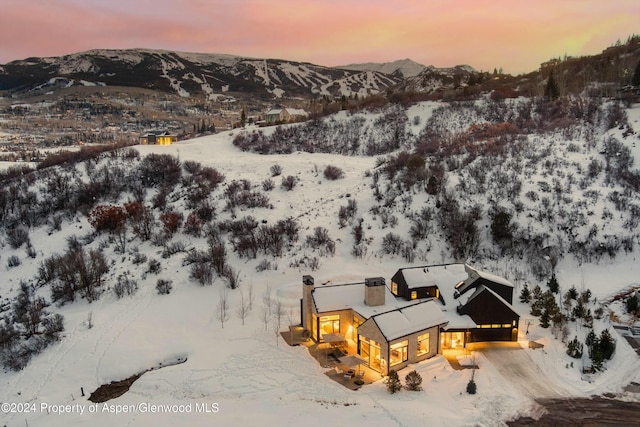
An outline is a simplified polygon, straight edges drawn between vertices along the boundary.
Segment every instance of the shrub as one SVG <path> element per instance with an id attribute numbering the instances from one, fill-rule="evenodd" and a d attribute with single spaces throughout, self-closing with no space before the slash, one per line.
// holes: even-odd
<path id="1" fill-rule="evenodd" d="M 160 270 L 162 269 L 161 264 L 158 260 L 154 259 L 150 259 L 148 263 L 148 267 L 147 271 L 148 273 L 159 274 Z"/>
<path id="2" fill-rule="evenodd" d="M 344 174 L 343 170 L 338 167 L 331 165 L 327 165 L 329 166 L 326 166 L 323 173 L 325 178 L 329 180 L 335 180 L 339 179 L 344 178 Z"/>
<path id="3" fill-rule="evenodd" d="M 406 387 L 408 390 L 415 391 L 419 391 L 423 388 L 421 387 L 422 379 L 422 378 L 419 373 L 418 374 L 415 370 L 410 372 L 405 376 L 405 381 Z"/>
<path id="4" fill-rule="evenodd" d="M 206 262 L 200 262 L 192 264 L 190 274 L 190 278 L 195 281 L 202 285 L 211 285 L 213 282 L 213 270 L 210 264 Z"/>
<path id="5" fill-rule="evenodd" d="M 130 279 L 128 273 L 125 273 L 118 276 L 117 282 L 114 286 L 114 292 L 117 298 L 119 299 L 126 295 L 131 296 L 137 292 L 138 288 L 138 283 L 136 280 Z"/>
<path id="6" fill-rule="evenodd" d="M 128 216 L 125 209 L 119 206 L 105 205 L 97 205 L 88 215 L 88 222 L 98 231 L 107 231 L 112 232 L 123 228 Z"/>
<path id="7" fill-rule="evenodd" d="M 280 165 L 276 164 L 275 164 L 271 166 L 270 170 L 272 177 L 278 176 L 281 175 L 282 171 L 282 167 Z"/>
<path id="8" fill-rule="evenodd" d="M 262 182 L 262 187 L 264 191 L 270 191 L 274 189 L 275 187 L 275 182 L 271 179 L 267 179 Z"/>
<path id="9" fill-rule="evenodd" d="M 29 242 L 29 233 L 27 228 L 20 226 L 7 230 L 7 241 L 13 249 L 17 249 L 25 243 Z"/>
<path id="10" fill-rule="evenodd" d="M 178 212 L 174 211 L 169 211 L 161 214 L 160 219 L 163 225 L 163 230 L 169 237 L 176 233 L 182 221 L 182 214 Z"/>
<path id="11" fill-rule="evenodd" d="M 7 261 L 7 267 L 10 268 L 16 267 L 20 265 L 21 265 L 21 261 L 19 257 L 15 255 L 13 255 L 9 257 Z"/>
<path id="12" fill-rule="evenodd" d="M 399 377 L 396 371 L 394 370 L 390 370 L 388 375 L 384 382 L 386 386 L 388 391 L 392 394 L 394 394 L 402 389 L 402 385 L 400 381 Z"/>
<path id="13" fill-rule="evenodd" d="M 158 279 L 156 286 L 157 291 L 159 295 L 168 295 L 172 289 L 172 281 L 170 280 L 162 279 Z"/>
<path id="14" fill-rule="evenodd" d="M 468 382 L 466 389 L 467 393 L 470 394 L 476 394 L 477 390 L 477 386 L 473 378 Z"/>
<path id="15" fill-rule="evenodd" d="M 297 182 L 297 178 L 293 176 L 289 175 L 287 176 L 282 178 L 281 187 L 285 189 L 286 191 L 290 191 L 296 186 Z"/>

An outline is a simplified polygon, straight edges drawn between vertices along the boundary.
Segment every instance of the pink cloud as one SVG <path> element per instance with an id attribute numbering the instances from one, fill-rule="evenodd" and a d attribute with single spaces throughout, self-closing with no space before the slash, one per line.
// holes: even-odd
<path id="1" fill-rule="evenodd" d="M 332 65 L 366 61 L 388 61 L 408 57 L 426 64 L 449 66 L 464 63 L 487 70 L 502 66 L 509 73 L 532 71 L 542 62 L 556 56 L 593 54 L 612 44 L 618 38 L 624 39 L 636 30 L 640 4 L 637 0 L 616 0 L 605 2 L 598 0 L 543 0 L 532 2 L 497 0 L 399 0 L 394 2 L 375 0 L 184 0 L 132 0 L 113 4 L 95 0 L 51 0 L 44 2 L 33 0 L 8 0 L 3 9 L 0 36 L 5 43 L 0 53 L 0 63 L 29 56 L 58 55 L 95 48 L 123 48 L 144 47 L 203 52 L 217 52 L 259 57 L 274 57 Z"/>

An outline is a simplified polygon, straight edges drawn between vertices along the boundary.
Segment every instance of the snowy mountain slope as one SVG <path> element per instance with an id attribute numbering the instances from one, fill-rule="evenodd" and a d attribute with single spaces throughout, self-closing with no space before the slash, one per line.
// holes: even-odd
<path id="1" fill-rule="evenodd" d="M 178 156 L 181 162 L 196 161 L 224 173 L 226 182 L 209 196 L 220 221 L 252 215 L 269 225 L 290 215 L 299 221 L 301 239 L 277 258 L 260 254 L 255 260 L 237 256 L 225 234 L 229 263 L 239 272 L 240 289 L 229 290 L 230 316 L 223 329 L 214 313 L 226 281 L 217 277 L 212 286 L 200 286 L 190 278 L 190 267 L 183 264 L 185 252 L 162 258 L 163 247 L 129 235 L 126 254 L 120 254 L 105 232 L 86 245 L 104 252 L 112 263 L 101 299 L 89 303 L 84 299 L 48 310 L 64 314 L 66 327 L 61 340 L 33 358 L 24 371 L 0 373 L 0 402 L 36 403 L 35 413 L 11 413 L 2 419 L 6 425 L 83 425 L 89 420 L 94 425 L 209 425 L 214 422 L 255 425 L 297 422 L 303 417 L 312 427 L 331 423 L 423 425 L 427 416 L 431 425 L 500 425 L 504 420 L 537 410 L 531 396 L 503 376 L 492 360 L 478 354 L 481 369 L 475 372 L 479 393 L 473 397 L 463 392 L 471 372 L 453 370 L 441 356 L 415 366 L 424 378 L 424 392 L 389 395 L 380 382 L 351 393 L 327 378 L 303 347 L 289 347 L 276 337 L 271 321 L 265 328 L 259 314 L 263 297 L 279 298 L 285 307 L 282 328 L 298 321 L 301 275 L 312 274 L 318 282 L 347 282 L 373 276 L 390 277 L 399 267 L 454 261 L 448 243 L 433 219 L 432 230 L 418 245 L 422 253 L 412 262 L 381 250 L 382 240 L 390 231 L 406 239 L 411 225 L 410 215 L 424 206 L 436 206 L 438 200 L 418 187 L 399 193 L 395 204 L 388 196 L 379 202 L 374 196 L 374 173 L 382 170 L 377 157 L 298 152 L 266 155 L 243 152 L 231 144 L 239 130 L 165 146 L 136 146 L 142 156 L 169 154 Z M 599 129 L 592 147 L 582 134 L 540 133 L 513 144 L 520 154 L 469 157 L 470 150 L 452 153 L 447 168 L 447 189 L 466 207 L 482 203 L 482 243 L 477 258 L 486 268 L 511 279 L 520 291 L 524 282 L 545 284 L 530 273 L 528 253 L 522 258 L 497 256 L 489 232 L 488 206 L 502 183 L 500 164 L 517 172 L 523 187 L 517 198 L 508 194 L 500 200 L 512 211 L 520 229 L 567 237 L 559 210 L 575 205 L 589 222 L 573 228 L 585 234 L 593 223 L 603 228 L 596 236 L 630 234 L 623 226 L 630 212 L 616 209 L 606 195 L 615 191 L 626 193 L 620 183 L 608 182 L 603 170 L 582 190 L 575 181 L 567 192 L 571 173 L 576 181 L 592 159 L 607 162 L 599 144 L 613 136 L 629 149 L 638 162 L 637 136 L 622 137 L 625 128 Z M 638 381 L 638 359 L 622 338 L 609 368 L 592 383 L 582 382 L 578 371 L 564 367 L 571 361 L 549 331 L 534 324 L 527 336 L 521 331 L 524 346 L 529 338 L 544 342 L 546 354 L 526 349 L 529 357 L 547 373 L 549 385 L 575 397 L 607 392 L 618 394 L 628 381 Z M 599 301 L 639 281 L 635 251 L 580 262 L 568 252 L 556 269 L 563 291 L 573 284 L 590 288 Z M 89 234 L 92 230 L 84 214 L 64 219 L 59 232 L 45 225 L 28 230 L 37 258 L 26 256 L 24 246 L 14 250 L 5 242 L 0 259 L 5 266 L 10 255 L 20 257 L 21 265 L 4 270 L 0 290 L 4 302 L 17 293 L 18 282 L 35 277 L 41 261 L 66 249 L 69 236 Z M 420 103 L 406 111 L 403 124 L 418 145 L 422 133 L 448 122 L 463 135 L 471 126 L 492 123 L 480 108 L 473 114 L 455 110 L 447 112 L 445 103 Z M 82 386 L 87 394 L 105 382 L 122 379 L 177 357 L 187 357 L 186 363 L 146 372 L 126 394 L 110 402 L 133 408 L 134 412 L 115 415 L 98 406 L 98 412 L 89 414 L 89 403 L 78 395 Z M 266 193 L 273 208 L 236 208 L 233 212 L 225 210 L 225 192 L 233 180 L 247 179 L 260 192 L 261 180 L 274 179 L 277 187 Z M 368 245 L 363 258 L 352 256 L 352 223 L 341 228 L 337 212 L 350 200 L 356 200 Z M 134 168 L 141 161 L 103 156 L 97 164 L 59 170 L 85 181 L 103 167 L 117 175 L 116 164 Z M 336 243 L 335 255 L 322 257 L 303 241 L 319 226 L 326 227 Z M 112 291 L 118 276 L 126 271 L 139 283 L 137 294 L 117 299 Z M 182 413 L 156 414 L 140 413 L 146 403 L 185 405 Z M 188 215 L 187 196 L 181 185 L 176 185 L 167 206 Z M 79 404 L 88 412 L 61 415 L 41 410 L 43 404 Z M 135 246 L 142 255 L 161 261 L 160 274 L 145 273 L 146 264 L 134 264 Z M 235 311 L 252 288 L 255 306 L 243 326 Z M 170 242 L 183 241 L 188 248 L 207 248 L 206 238 L 187 235 L 181 229 Z M 279 186 L 281 176 L 272 177 L 271 166 L 280 164 L 283 176 L 295 176 L 299 183 L 289 192 Z M 342 168 L 346 177 L 331 182 L 321 173 L 327 164 Z M 169 295 L 158 295 L 154 287 L 158 278 L 173 280 L 173 289 Z M 43 195 L 56 177 L 48 176 L 31 191 Z M 640 108 L 626 109 L 630 125 L 637 127 Z M 481 179 L 471 172 L 481 166 L 486 170 L 484 193 L 478 190 Z M 195 403 L 212 408 L 216 402 L 219 413 L 195 413 Z M 134 197 L 126 192 L 114 199 L 99 202 L 121 204 Z M 544 196 L 549 198 L 548 216 L 537 217 Z M 265 259 L 278 267 L 257 273 L 256 266 Z M 152 187 L 144 197 L 149 205 L 161 190 Z M 594 204 L 583 193 L 590 190 L 603 193 Z M 328 120 L 345 123 L 351 118 L 344 112 Z M 378 179 L 383 192 L 387 183 L 397 185 L 381 173 Z M 523 317 L 530 318 L 526 305 L 515 303 Z M 554 192 L 554 177 L 564 191 L 558 199 Z M 638 204 L 638 194 L 630 193 L 626 204 Z M 362 120 L 372 124 L 384 114 L 378 113 Z M 309 261 L 318 256 L 319 268 L 312 272 Z M 525 196 L 530 190 L 540 194 L 536 202 Z M 615 212 L 611 219 L 600 219 L 605 209 Z M 549 181 L 549 192 L 543 191 L 540 181 Z M 45 286 L 38 292 L 49 299 L 49 289 Z M 514 200 L 523 203 L 518 212 Z M 89 312 L 94 327 L 88 328 Z M 634 394 L 623 397 L 638 400 Z"/>
<path id="2" fill-rule="evenodd" d="M 375 63 L 371 62 L 365 63 L 351 64 L 337 67 L 340 68 L 359 71 L 377 71 L 385 74 L 394 75 L 399 75 L 403 77 L 413 77 L 421 73 L 427 67 L 421 64 L 415 62 L 408 58 L 402 60 L 398 60 L 390 62 L 380 63 Z"/>
<path id="3" fill-rule="evenodd" d="M 283 93 L 287 96 L 309 96 L 315 94 L 338 96 L 344 95 L 348 96 L 358 93 L 376 93 L 398 83 L 401 79 L 378 72 L 361 72 L 283 60 L 245 58 L 229 55 L 175 52 L 159 50 L 136 49 L 132 50 L 94 50 L 51 58 L 30 58 L 5 64 L 0 75 L 0 90 L 25 90 L 44 84 L 52 78 L 57 77 L 73 80 L 82 80 L 109 85 L 142 87 L 175 92 L 185 97 L 213 91 L 220 93 L 227 85 L 232 92 L 252 93 L 256 96 L 267 96 L 271 93 Z"/>

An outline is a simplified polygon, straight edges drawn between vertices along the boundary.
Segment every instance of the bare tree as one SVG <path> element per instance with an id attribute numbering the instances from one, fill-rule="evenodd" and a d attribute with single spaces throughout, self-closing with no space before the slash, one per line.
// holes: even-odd
<path id="1" fill-rule="evenodd" d="M 279 298 L 275 298 L 277 299 L 273 300 L 272 307 L 272 311 L 276 325 L 278 330 L 280 330 L 281 326 L 281 322 L 283 317 L 286 313 L 284 306 Z"/>
<path id="2" fill-rule="evenodd" d="M 249 287 L 248 300 L 248 306 L 249 310 L 252 310 L 255 297 L 253 290 L 253 283 L 251 282 Z"/>
<path id="3" fill-rule="evenodd" d="M 260 308 L 260 317 L 263 322 L 265 331 L 267 331 L 268 324 L 271 319 L 271 302 L 270 297 L 268 298 L 263 297 L 262 302 L 262 304 Z"/>
<path id="4" fill-rule="evenodd" d="M 229 311 L 228 292 L 226 287 L 222 287 L 220 294 L 220 297 L 217 305 L 216 306 L 216 314 L 215 312 L 216 317 L 220 323 L 222 328 L 224 328 L 224 324 L 229 318 Z"/>
<path id="5" fill-rule="evenodd" d="M 248 315 L 250 311 L 250 309 L 249 298 L 245 298 L 244 294 L 241 289 L 240 293 L 241 297 L 241 304 L 236 313 L 237 313 L 238 318 L 240 318 L 244 327 L 245 324 L 245 320 Z"/>

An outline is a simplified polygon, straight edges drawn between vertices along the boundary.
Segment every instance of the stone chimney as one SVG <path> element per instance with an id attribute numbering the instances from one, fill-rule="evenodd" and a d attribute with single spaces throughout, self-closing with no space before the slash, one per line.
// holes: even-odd
<path id="1" fill-rule="evenodd" d="M 302 279 L 302 296 L 301 319 L 301 323 L 303 328 L 311 333 L 312 329 L 312 317 L 313 309 L 312 292 L 314 289 L 314 278 L 309 275 L 304 275 Z"/>
<path id="2" fill-rule="evenodd" d="M 386 288 L 385 283 L 385 279 L 382 277 L 376 277 L 374 278 L 366 278 L 365 281 L 365 301 L 364 301 L 367 306 L 380 306 L 385 304 L 385 292 Z"/>

